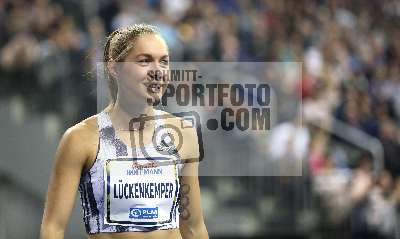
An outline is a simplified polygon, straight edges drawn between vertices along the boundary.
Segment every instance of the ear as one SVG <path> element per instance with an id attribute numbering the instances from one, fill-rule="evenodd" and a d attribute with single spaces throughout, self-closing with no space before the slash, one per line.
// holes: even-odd
<path id="1" fill-rule="evenodd" d="M 113 78 L 116 79 L 118 78 L 117 64 L 112 58 L 110 61 L 106 63 L 106 66 L 108 71 Z"/>

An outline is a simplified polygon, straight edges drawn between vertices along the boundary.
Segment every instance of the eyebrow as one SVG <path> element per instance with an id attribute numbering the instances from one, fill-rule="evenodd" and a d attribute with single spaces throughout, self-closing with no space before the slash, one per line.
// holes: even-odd
<path id="1" fill-rule="evenodd" d="M 141 53 L 135 56 L 135 58 L 137 58 L 143 56 L 151 58 L 153 58 L 153 55 L 146 53 Z M 164 55 L 159 58 L 165 58 L 170 56 L 168 55 Z"/>

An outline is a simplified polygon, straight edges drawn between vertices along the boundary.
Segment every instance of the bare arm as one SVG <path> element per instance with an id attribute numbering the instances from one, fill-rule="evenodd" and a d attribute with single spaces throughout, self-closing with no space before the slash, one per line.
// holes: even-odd
<path id="1" fill-rule="evenodd" d="M 79 129 L 83 126 L 76 125 L 66 131 L 61 140 L 55 156 L 55 160 L 52 173 L 49 184 L 43 217 L 41 226 L 40 235 L 40 239 L 60 239 L 64 238 L 64 232 L 70 217 L 73 206 L 74 206 L 76 194 L 82 170 L 86 162 L 88 155 L 88 151 L 84 144 L 85 139 L 83 130 Z"/>
<path id="2" fill-rule="evenodd" d="M 181 153 L 183 161 L 186 162 L 182 170 L 181 185 L 180 219 L 180 231 L 183 239 L 208 239 L 208 233 L 204 222 L 201 204 L 200 188 L 198 178 L 198 167 L 199 163 L 197 159 L 199 158 L 199 146 L 197 140 L 197 135 L 194 128 L 190 128 L 182 132 L 186 143 L 188 142 L 183 148 Z"/>
<path id="3" fill-rule="evenodd" d="M 180 231 L 183 239 L 208 239 L 208 233 L 206 227 L 204 223 L 203 215 L 201 205 L 200 191 L 199 184 L 197 176 L 182 176 L 182 193 L 181 204 L 180 213 L 181 211 L 180 220 Z M 198 168 L 198 163 L 189 163 L 185 165 L 185 170 L 189 170 L 193 172 L 197 172 Z"/>

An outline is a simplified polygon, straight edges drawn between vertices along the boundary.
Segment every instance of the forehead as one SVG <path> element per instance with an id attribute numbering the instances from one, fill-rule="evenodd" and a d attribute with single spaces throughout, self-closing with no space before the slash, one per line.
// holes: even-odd
<path id="1" fill-rule="evenodd" d="M 161 56 L 168 55 L 168 47 L 164 39 L 160 36 L 156 34 L 146 34 L 142 36 L 141 36 L 135 40 L 133 49 L 131 51 L 128 55 L 128 57 L 135 57 L 136 55 L 143 54 L 148 54 L 154 56 Z"/>

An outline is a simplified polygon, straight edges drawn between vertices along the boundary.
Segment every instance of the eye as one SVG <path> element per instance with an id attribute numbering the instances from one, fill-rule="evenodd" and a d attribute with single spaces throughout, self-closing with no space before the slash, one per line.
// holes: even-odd
<path id="1" fill-rule="evenodd" d="M 144 66 L 148 65 L 151 61 L 152 60 L 148 58 L 145 58 L 137 60 L 137 64 L 138 62 L 139 64 Z"/>
<path id="2" fill-rule="evenodd" d="M 169 64 L 169 60 L 168 59 L 164 59 L 160 61 L 160 64 L 164 66 L 168 66 Z"/>

